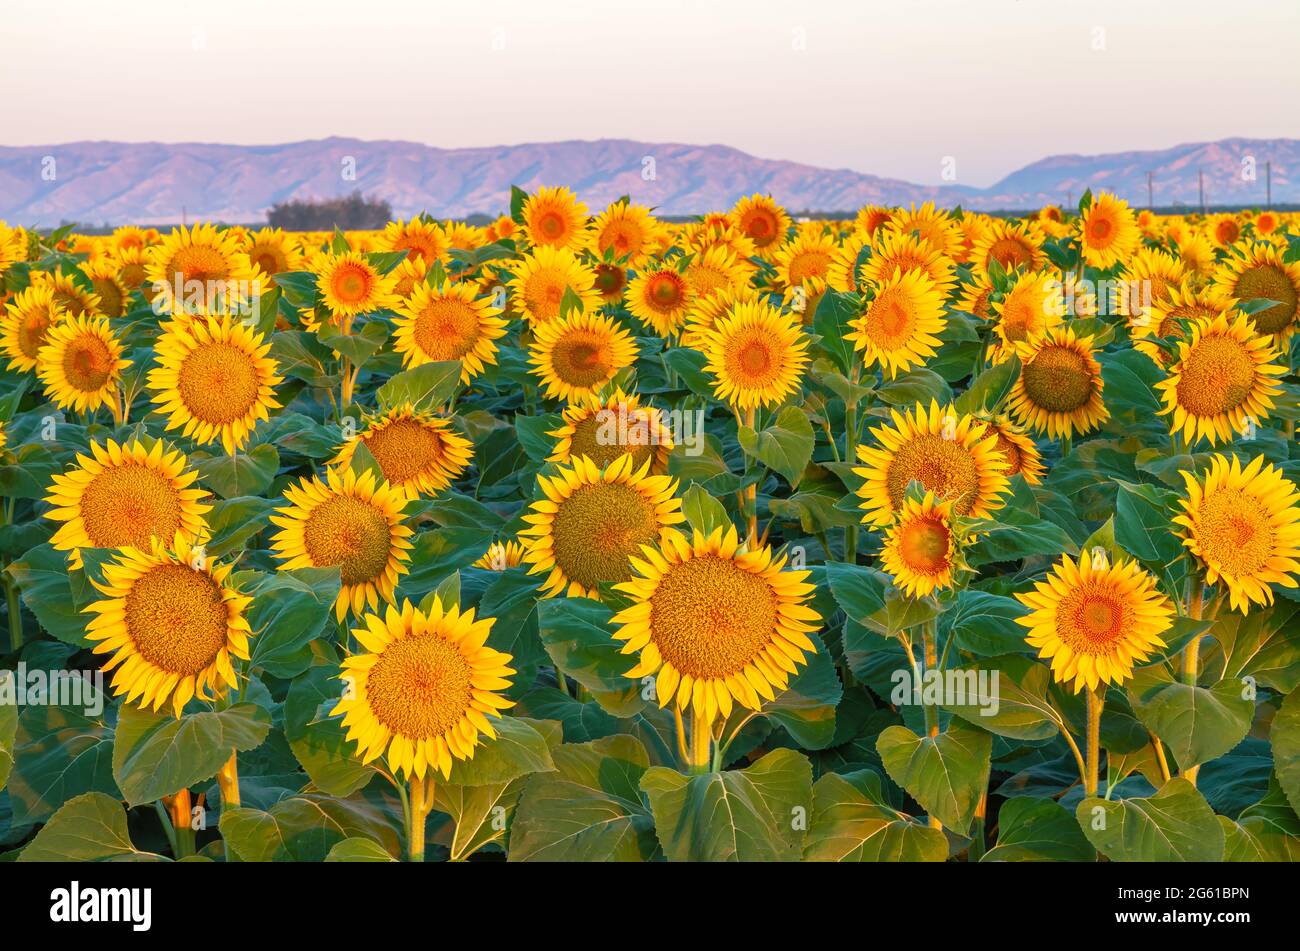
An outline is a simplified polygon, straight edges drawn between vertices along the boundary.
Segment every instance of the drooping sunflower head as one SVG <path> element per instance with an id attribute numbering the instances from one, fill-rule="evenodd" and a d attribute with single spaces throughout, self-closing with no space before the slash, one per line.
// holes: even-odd
<path id="1" fill-rule="evenodd" d="M 454 761 L 471 759 L 482 735 L 495 739 L 496 734 L 489 720 L 514 704 L 498 693 L 510 687 L 512 657 L 485 645 L 495 618 L 476 619 L 473 607 L 464 612 L 435 598 L 428 615 L 405 601 L 399 609 L 390 605 L 382 616 L 368 612 L 353 631 L 362 651 L 342 661 L 341 676 L 348 688 L 330 715 L 342 714 L 348 742 L 356 742 L 358 753 L 366 764 L 383 755 L 393 773 L 420 777 L 435 770 L 449 778 Z"/>
<path id="2" fill-rule="evenodd" d="M 942 407 L 934 400 L 927 409 L 922 403 L 905 412 L 891 410 L 892 422 L 872 429 L 878 447 L 859 445 L 856 451 L 861 467 L 852 470 L 866 481 L 857 491 L 867 524 L 882 526 L 892 524 L 905 501 L 908 485 L 915 481 L 941 501 L 952 503 L 952 514 L 982 519 L 1003 505 L 1001 497 L 1009 490 L 1006 458 L 997 451 L 997 437 L 985 423 L 968 414 L 957 414 L 952 406 Z"/>
<path id="3" fill-rule="evenodd" d="M 252 297 L 258 283 L 257 272 L 243 249 L 241 236 L 234 229 L 219 230 L 211 224 L 201 224 L 188 228 L 177 228 L 147 250 L 146 282 L 163 298 L 155 304 L 163 314 L 211 308 L 220 300 L 245 300 Z"/>
<path id="4" fill-rule="evenodd" d="M 897 520 L 887 531 L 881 553 L 881 565 L 907 597 L 918 598 L 952 587 L 955 572 L 961 568 L 960 547 L 952 513 L 952 501 L 938 502 L 933 492 L 927 491 L 922 498 L 907 498 L 898 514 Z"/>
<path id="5" fill-rule="evenodd" d="M 10 369 L 20 372 L 36 369 L 38 353 L 45 342 L 49 327 L 67 315 L 56 306 L 52 286 L 33 284 L 13 297 L 5 306 L 2 339 L 3 351 L 8 358 Z"/>
<path id="6" fill-rule="evenodd" d="M 1014 418 L 1032 431 L 1045 434 L 1050 438 L 1064 437 L 1091 432 L 1110 416 L 1102 397 L 1103 383 L 1100 366 L 1093 352 L 1093 337 L 1079 337 L 1072 328 L 1060 327 L 1049 331 L 1043 337 L 1019 343 L 1016 351 L 1021 361 L 1021 370 L 1009 397 L 1009 407 Z"/>
<path id="7" fill-rule="evenodd" d="M 643 324 L 661 337 L 668 338 L 676 335 L 683 325 L 696 299 L 695 291 L 683 274 L 670 264 L 665 263 L 642 271 L 630 282 L 627 292 L 627 308 Z"/>
<path id="8" fill-rule="evenodd" d="M 303 256 L 296 238 L 280 229 L 267 227 L 248 234 L 244 240 L 244 249 L 252 264 L 269 277 L 279 274 L 301 270 L 303 266 Z"/>
<path id="9" fill-rule="evenodd" d="M 726 315 L 720 318 L 712 329 L 704 333 L 707 368 L 713 377 L 715 396 L 741 409 L 775 406 L 783 402 L 800 387 L 805 369 L 809 361 L 807 350 L 809 343 L 796 316 L 785 314 L 767 303 L 739 303 Z"/>
<path id="10" fill-rule="evenodd" d="M 329 254 L 317 263 L 317 288 L 326 307 L 336 319 L 345 319 L 383 309 L 394 309 L 401 303 L 394 291 L 397 276 L 393 273 L 384 274 L 361 253 L 352 251 L 341 254 Z"/>
<path id="11" fill-rule="evenodd" d="M 436 494 L 460 476 L 472 461 L 473 447 L 470 441 L 455 431 L 452 420 L 416 410 L 410 403 L 391 409 L 368 422 L 365 428 L 343 444 L 330 465 L 349 468 L 358 445 L 364 446 L 378 464 L 386 481 L 411 497 Z"/>
<path id="12" fill-rule="evenodd" d="M 547 434 L 557 439 L 555 449 L 547 460 L 570 466 L 579 458 L 586 457 L 603 469 L 625 454 L 632 456 L 634 469 L 649 463 L 651 473 L 660 474 L 666 471 L 668 456 L 674 445 L 672 433 L 664 423 L 663 414 L 657 407 L 640 405 L 639 396 L 618 389 L 604 397 L 592 394 L 567 406 L 562 412 L 563 426 Z"/>
<path id="13" fill-rule="evenodd" d="M 1112 565 L 1104 559 L 1095 560 L 1085 554 L 1076 560 L 1065 554 L 1044 581 L 1036 582 L 1034 591 L 1015 595 L 1031 612 L 1016 621 L 1029 629 L 1025 638 L 1042 659 L 1050 659 L 1054 679 L 1061 683 L 1073 682 L 1076 693 L 1087 687 L 1094 690 L 1099 683 L 1120 684 L 1132 676 L 1134 664 L 1150 657 L 1153 651 L 1166 645 L 1161 636 L 1171 625 L 1174 611 L 1170 600 L 1157 589 L 1155 579 L 1136 562 L 1121 560 Z"/>
<path id="14" fill-rule="evenodd" d="M 760 252 L 784 241 L 791 222 L 789 214 L 768 195 L 755 194 L 739 199 L 729 214 L 729 218 L 738 230 L 749 238 Z"/>
<path id="15" fill-rule="evenodd" d="M 657 248 L 665 227 L 652 215 L 649 208 L 620 200 L 612 204 L 595 220 L 590 233 L 591 246 L 597 257 L 603 258 L 607 252 L 611 253 L 615 261 L 624 261 L 634 267 L 639 266 L 651 252 Z"/>
<path id="16" fill-rule="evenodd" d="M 437 222 L 417 215 L 408 222 L 399 220 L 388 223 L 380 239 L 380 243 L 386 250 L 407 252 L 407 260 L 418 260 L 430 267 L 434 261 L 445 260 L 448 255 L 449 245 L 442 228 Z"/>
<path id="17" fill-rule="evenodd" d="M 706 536 L 696 530 L 690 540 L 673 530 L 656 549 L 646 545 L 635 564 L 637 576 L 616 586 L 635 602 L 612 618 L 623 654 L 639 654 L 638 663 L 625 675 L 637 679 L 656 674 L 656 695 L 661 708 L 673 702 L 678 710 L 693 709 L 707 724 L 730 715 L 735 704 L 754 711 L 788 687 L 789 680 L 818 648 L 808 635 L 818 631 L 823 618 L 806 603 L 815 591 L 806 570 L 784 570 L 786 557 L 774 557 L 770 547 L 741 551 L 735 527 L 718 528 Z"/>
<path id="18" fill-rule="evenodd" d="M 106 318 L 83 315 L 66 319 L 51 325 L 46 332 L 45 341 L 37 355 L 37 373 L 48 395 L 60 409 L 74 409 L 79 412 L 92 412 L 106 403 L 116 400 L 123 369 L 133 362 L 123 358 L 123 346 L 111 329 Z"/>
<path id="19" fill-rule="evenodd" d="M 879 364 L 885 377 L 891 378 L 914 367 L 923 366 L 927 359 L 935 355 L 941 342 L 938 336 L 946 326 L 943 293 L 929 275 L 919 270 L 903 272 L 897 269 L 892 277 L 870 288 L 871 296 L 862 313 L 851 322 L 852 332 L 845 336 L 862 355 L 867 369 Z"/>
<path id="20" fill-rule="evenodd" d="M 249 659 L 250 626 L 243 613 L 252 600 L 227 583 L 232 564 L 218 564 L 193 548 L 189 540 L 178 534 L 168 546 L 155 538 L 149 549 L 124 548 L 103 567 L 103 581 L 91 581 L 104 598 L 88 605 L 84 610 L 95 616 L 87 623 L 86 638 L 95 642 L 94 654 L 112 653 L 103 670 L 116 670 L 111 682 L 114 694 L 142 708 L 158 710 L 169 700 L 177 718 L 191 698 L 209 701 L 239 684 L 230 658 Z"/>
<path id="21" fill-rule="evenodd" d="M 1210 277 L 1217 267 L 1217 260 L 1215 246 L 1206 235 L 1198 231 L 1189 231 L 1176 240 L 1176 252 L 1189 276 L 1199 282 Z"/>
<path id="22" fill-rule="evenodd" d="M 466 384 L 483 372 L 485 365 L 496 364 L 497 345 L 495 341 L 506 334 L 506 321 L 500 318 L 501 309 L 493 304 L 492 298 L 479 296 L 477 288 L 471 283 L 446 281 L 438 288 L 422 282 L 397 309 L 398 316 L 395 322 L 394 347 L 402 356 L 404 367 L 416 367 L 430 362 L 459 361 L 462 367 L 461 382 Z"/>
<path id="23" fill-rule="evenodd" d="M 494 541 L 480 558 L 473 562 L 473 567 L 494 571 L 503 571 L 522 564 L 525 551 L 524 547 L 512 538 L 504 541 Z"/>
<path id="24" fill-rule="evenodd" d="M 1026 221 L 1018 221 L 1000 218 L 991 220 L 979 238 L 974 241 L 970 254 L 976 277 L 988 279 L 990 265 L 995 262 L 1005 271 L 1010 272 L 1019 269 L 1037 272 L 1046 262 L 1046 256 L 1042 250 L 1043 236 L 1034 225 Z"/>
<path id="25" fill-rule="evenodd" d="M 600 305 L 601 297 L 595 286 L 595 275 L 591 268 L 582 263 L 570 248 L 543 245 L 513 264 L 513 279 L 509 283 L 516 309 L 532 324 L 536 325 L 558 320 L 565 295 L 570 291 L 578 298 L 584 314 L 594 313 Z"/>
<path id="26" fill-rule="evenodd" d="M 268 355 L 271 347 L 258 332 L 230 316 L 199 315 L 187 322 L 172 322 L 158 339 L 155 348 L 158 365 L 148 373 L 147 384 L 159 412 L 168 415 L 167 430 L 181 428 L 184 434 L 203 444 L 220 441 L 227 454 L 245 446 L 259 421 L 269 419 L 269 411 L 282 405 L 274 398 L 274 387 L 282 381 L 276 361 Z"/>
<path id="27" fill-rule="evenodd" d="M 997 439 L 996 451 L 1002 455 L 1007 462 L 1006 477 L 1011 478 L 1018 474 L 1023 476 L 1029 485 L 1040 485 L 1046 470 L 1040 453 L 1035 443 L 1028 433 L 1003 413 L 987 419 L 990 432 L 996 435 Z"/>
<path id="28" fill-rule="evenodd" d="M 602 469 L 588 457 L 578 457 L 571 467 L 559 467 L 553 476 L 538 475 L 538 483 L 543 495 L 523 518 L 530 526 L 519 533 L 526 546 L 525 561 L 531 565 L 530 574 L 547 574 L 542 589 L 547 597 L 565 593 L 571 597 L 599 597 L 599 584 L 626 581 L 632 577 L 632 558 L 640 554 L 642 546 L 657 544 L 669 527 L 684 522 L 680 500 L 674 495 L 678 483 L 666 476 L 650 476 L 648 462 L 635 469 L 630 453 Z"/>
<path id="29" fill-rule="evenodd" d="M 1078 222 L 1080 244 L 1086 264 L 1102 269 L 1107 269 L 1125 260 L 1135 252 L 1141 240 L 1141 232 L 1136 223 L 1135 217 L 1128 203 L 1107 192 L 1100 192 L 1082 214 Z"/>
<path id="30" fill-rule="evenodd" d="M 582 399 L 598 392 L 616 376 L 619 371 L 635 362 L 637 349 L 631 335 L 612 318 L 600 314 L 572 313 L 566 318 L 536 325 L 536 338 L 530 350 L 531 372 L 542 381 L 546 397 L 572 402 Z"/>
<path id="31" fill-rule="evenodd" d="M 1300 311 L 1300 262 L 1287 263 L 1284 259 L 1284 250 L 1272 244 L 1256 243 L 1228 257 L 1214 274 L 1214 283 L 1224 295 L 1245 302 L 1257 299 L 1268 299 L 1277 303 L 1251 315 L 1250 319 L 1258 332 L 1271 335 L 1280 343 L 1288 340 L 1297 330 L 1297 315 Z"/>
<path id="32" fill-rule="evenodd" d="M 1172 519 L 1185 545 L 1206 573 L 1206 581 L 1213 585 L 1222 581 L 1229 592 L 1231 608 L 1247 613 L 1251 604 L 1268 605 L 1273 603 L 1272 583 L 1295 589 L 1297 585 L 1294 575 L 1300 572 L 1300 489 L 1260 455 L 1243 468 L 1238 458 L 1215 454 L 1203 475 L 1182 471 L 1187 497 L 1179 500 L 1182 511 Z"/>
<path id="33" fill-rule="evenodd" d="M 522 209 L 523 224 L 522 229 L 529 243 L 536 249 L 544 247 L 577 251 L 584 247 L 588 241 L 588 209 L 569 188 L 563 187 L 542 187 L 524 201 Z"/>
<path id="34" fill-rule="evenodd" d="M 374 611 L 380 598 L 392 604 L 394 588 L 401 574 L 407 573 L 410 556 L 412 530 L 402 523 L 402 512 L 410 498 L 403 490 L 392 486 L 386 481 L 377 484 L 373 471 L 368 470 L 358 477 L 353 469 L 329 468 L 324 481 L 315 476 L 285 490 L 287 505 L 276 510 L 269 521 L 281 529 L 273 538 L 273 553 L 281 560 L 280 569 L 340 566 L 342 585 L 334 609 L 340 621 L 349 609 L 358 617 L 367 605 Z"/>
<path id="35" fill-rule="evenodd" d="M 987 305 L 995 321 L 994 330 L 1000 340 L 994 355 L 995 361 L 1002 362 L 1013 353 L 1019 343 L 1037 341 L 1046 333 L 1060 326 L 1067 308 L 1061 282 L 1047 272 L 1021 273 L 1015 277 L 1000 301 L 993 301 Z"/>
<path id="36" fill-rule="evenodd" d="M 120 444 L 110 439 L 103 445 L 92 439 L 89 454 L 78 454 L 75 467 L 65 473 L 53 475 L 46 501 L 51 507 L 45 517 L 61 523 L 50 540 L 55 550 L 70 551 L 73 568 L 81 566 L 80 548 L 133 548 L 150 551 L 154 539 L 169 541 L 178 536 L 193 542 L 207 531 L 204 516 L 212 507 L 200 501 L 208 494 L 193 485 L 198 476 L 178 450 L 165 451 L 161 439 L 150 448 L 140 441 Z"/>
<path id="37" fill-rule="evenodd" d="M 1235 433 L 1266 418 L 1274 405 L 1273 398 L 1281 392 L 1278 378 L 1288 372 L 1270 338 L 1256 332 L 1245 315 L 1231 316 L 1227 310 L 1212 318 L 1203 318 L 1191 324 L 1191 339 L 1179 341 L 1177 357 L 1166 379 L 1156 384 L 1165 405 L 1159 414 L 1170 416 L 1171 433 L 1181 433 L 1188 442 L 1205 438 L 1213 445 L 1219 441 L 1230 441 Z"/>

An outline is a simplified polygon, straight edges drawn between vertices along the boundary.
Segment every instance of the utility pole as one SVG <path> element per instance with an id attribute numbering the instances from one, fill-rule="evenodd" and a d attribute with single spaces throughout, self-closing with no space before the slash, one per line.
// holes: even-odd
<path id="1" fill-rule="evenodd" d="M 1271 208 L 1271 161 L 1266 161 L 1266 208 Z"/>
<path id="2" fill-rule="evenodd" d="M 1071 208 L 1074 205 L 1072 197 L 1072 192 L 1067 191 L 1067 201 L 1066 205 L 1067 209 Z"/>
<path id="3" fill-rule="evenodd" d="M 1204 188 L 1204 178 L 1202 169 L 1198 169 L 1198 177 L 1199 199 L 1200 207 L 1202 216 L 1206 214 L 1206 210 Z"/>
<path id="4" fill-rule="evenodd" d="M 1153 190 L 1153 171 L 1148 170 L 1147 175 L 1148 205 L 1148 209 L 1154 211 Z"/>

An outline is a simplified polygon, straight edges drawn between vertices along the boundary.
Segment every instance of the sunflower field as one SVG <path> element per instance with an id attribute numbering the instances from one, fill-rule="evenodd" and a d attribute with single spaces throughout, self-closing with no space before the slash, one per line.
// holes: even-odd
<path id="1" fill-rule="evenodd" d="M 1264 210 L 1170 217 L 1136 210 L 1106 192 L 1022 217 L 868 206 L 846 220 L 797 220 L 763 194 L 690 222 L 669 222 L 624 197 L 593 216 L 568 188 L 539 188 L 486 228 L 421 216 L 372 232 L 296 233 L 208 224 L 95 235 L 0 226 L 0 483 L 6 628 L 0 630 L 0 860 L 423 861 L 1271 861 L 1300 859 L 1300 375 L 1300 216 Z"/>

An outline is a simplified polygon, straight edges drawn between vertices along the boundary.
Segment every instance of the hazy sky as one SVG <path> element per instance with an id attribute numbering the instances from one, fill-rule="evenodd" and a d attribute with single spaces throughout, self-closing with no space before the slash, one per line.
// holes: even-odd
<path id="1" fill-rule="evenodd" d="M 1229 136 L 1300 137 L 1300 4 L 1292 0 L 884 0 L 457 0 L 453 3 L 266 0 L 3 0 L 0 4 L 0 145 L 46 144 L 91 139 L 272 143 L 334 135 L 411 140 L 444 147 L 612 137 L 734 146 L 757 155 L 937 184 L 945 156 L 956 159 L 957 182 L 981 187 L 1044 155 L 1156 148 Z"/>

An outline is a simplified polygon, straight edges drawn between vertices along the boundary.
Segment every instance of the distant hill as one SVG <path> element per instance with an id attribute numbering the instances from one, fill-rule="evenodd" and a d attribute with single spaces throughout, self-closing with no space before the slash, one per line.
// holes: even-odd
<path id="1" fill-rule="evenodd" d="M 1154 172 L 1156 205 L 1198 207 L 1198 169 L 1204 172 L 1207 202 L 1213 205 L 1263 205 L 1265 194 L 1265 162 L 1271 162 L 1273 203 L 1300 203 L 1300 139 L 1229 139 L 1146 152 L 1053 156 L 1024 167 L 989 188 L 927 186 L 855 172 L 754 157 L 731 147 L 648 143 L 625 140 L 572 141 L 470 149 L 444 149 L 408 142 L 332 138 L 266 146 L 100 142 L 79 142 L 48 146 L 0 147 L 0 219 L 26 225 L 152 223 L 205 220 L 250 223 L 262 220 L 276 202 L 340 197 L 356 191 L 389 201 L 396 214 L 409 216 L 424 210 L 441 218 L 500 213 L 508 207 L 510 185 L 568 184 L 595 210 L 624 194 L 673 216 L 729 207 L 738 197 L 755 192 L 771 193 L 790 210 L 849 211 L 868 203 L 899 204 L 928 201 L 987 210 L 1020 210 L 1078 198 L 1085 188 L 1106 188 L 1144 207 L 1147 202 L 1147 171 Z"/>

